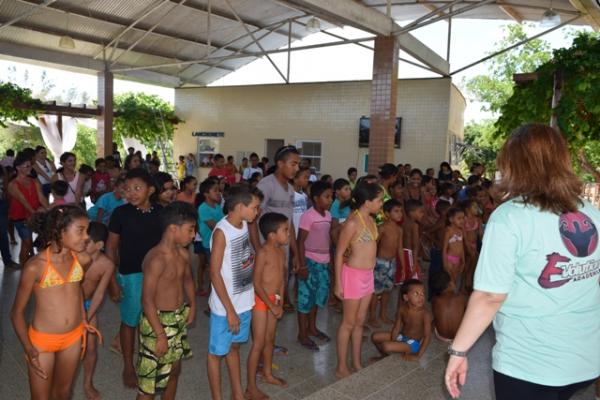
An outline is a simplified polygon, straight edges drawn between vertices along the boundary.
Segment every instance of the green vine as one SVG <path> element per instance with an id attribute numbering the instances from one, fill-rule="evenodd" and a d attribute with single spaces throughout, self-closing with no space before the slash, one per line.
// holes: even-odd
<path id="1" fill-rule="evenodd" d="M 0 82 L 0 126 L 6 128 L 8 121 L 19 122 L 27 122 L 29 125 L 28 118 L 36 115 L 35 106 L 39 105 L 39 100 L 33 99 L 30 90 L 8 82 Z"/>
<path id="2" fill-rule="evenodd" d="M 549 123 L 552 113 L 551 106 L 555 71 L 562 71 L 564 78 L 560 103 L 555 111 L 558 118 L 558 126 L 573 150 L 585 148 L 589 142 L 600 140 L 600 67 L 600 40 L 594 34 L 582 34 L 575 38 L 572 47 L 565 49 L 559 49 L 554 51 L 552 60 L 545 63 L 537 69 L 537 80 L 515 87 L 512 95 L 501 108 L 501 116 L 496 123 L 498 137 L 506 137 L 512 130 L 525 123 L 534 122 Z"/>
<path id="3" fill-rule="evenodd" d="M 130 92 L 121 95 L 115 96 L 114 103 L 115 114 L 114 125 L 114 137 L 115 141 L 120 142 L 123 137 L 135 138 L 147 146 L 154 147 L 156 143 L 159 139 L 165 142 L 172 140 L 174 132 L 175 126 L 182 121 L 175 114 L 173 107 L 167 102 L 154 95 L 149 95 L 142 93 L 134 93 Z"/>

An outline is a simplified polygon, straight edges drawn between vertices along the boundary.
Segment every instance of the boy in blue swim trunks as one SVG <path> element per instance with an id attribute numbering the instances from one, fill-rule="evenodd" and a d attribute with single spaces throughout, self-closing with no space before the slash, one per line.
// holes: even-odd
<path id="1" fill-rule="evenodd" d="M 85 251 L 91 258 L 92 262 L 85 272 L 82 284 L 82 289 L 84 297 L 84 306 L 88 323 L 98 329 L 98 325 L 97 312 L 103 301 L 105 293 L 115 269 L 115 265 L 103 252 L 104 247 L 108 236 L 108 228 L 103 223 L 93 221 L 89 223 L 87 231 L 89 238 Z M 83 385 L 86 399 L 100 399 L 100 394 L 93 385 L 93 376 L 97 358 L 97 335 L 88 332 L 87 341 L 87 346 L 83 363 L 83 368 L 84 374 Z"/>
<path id="2" fill-rule="evenodd" d="M 207 361 L 207 369 L 212 399 L 222 399 L 221 376 L 221 359 L 225 359 L 230 376 L 231 395 L 232 399 L 244 399 L 244 394 L 241 382 L 240 353 L 240 344 L 248 341 L 252 312 L 255 302 L 253 279 L 254 261 L 255 253 L 249 239 L 248 224 L 257 217 L 260 199 L 246 187 L 232 186 L 226 198 L 224 207 L 227 211 L 227 217 L 222 219 L 216 224 L 210 241 L 211 251 L 210 269 L 211 289 L 209 300 L 210 312 L 209 345 Z"/>
<path id="3" fill-rule="evenodd" d="M 374 358 L 372 360 L 378 360 L 392 353 L 399 353 L 403 354 L 403 358 L 408 361 L 418 361 L 426 350 L 431 339 L 432 316 L 425 306 L 425 297 L 424 286 L 421 281 L 414 279 L 410 279 L 403 283 L 401 290 L 401 295 L 403 300 L 398 308 L 394 325 L 392 331 L 378 332 L 373 333 L 372 340 L 374 344 L 383 356 Z"/>

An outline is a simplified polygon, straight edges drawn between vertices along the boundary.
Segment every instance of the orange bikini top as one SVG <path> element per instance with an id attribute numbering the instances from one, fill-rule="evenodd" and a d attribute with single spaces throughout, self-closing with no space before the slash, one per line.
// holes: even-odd
<path id="1" fill-rule="evenodd" d="M 50 247 L 48 247 L 46 253 L 46 259 L 47 257 L 46 265 L 39 284 L 39 288 L 45 288 L 64 285 L 62 284 L 69 283 L 78 282 L 82 280 L 84 275 L 83 269 L 79 263 L 77 258 L 72 251 L 73 261 L 71 267 L 66 279 L 61 275 L 51 263 L 50 251 Z"/>

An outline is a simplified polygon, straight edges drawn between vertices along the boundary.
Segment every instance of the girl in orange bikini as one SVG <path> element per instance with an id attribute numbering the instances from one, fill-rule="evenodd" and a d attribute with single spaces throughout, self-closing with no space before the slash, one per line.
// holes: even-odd
<path id="1" fill-rule="evenodd" d="M 362 333 L 372 294 L 374 290 L 374 269 L 376 260 L 378 232 L 373 217 L 381 210 L 383 193 L 381 188 L 378 184 L 361 183 L 354 189 L 352 197 L 352 206 L 355 210 L 342 226 L 337 245 L 335 257 L 335 295 L 343 301 L 343 319 L 340 325 L 337 337 L 337 346 L 338 364 L 335 375 L 340 379 L 351 374 L 347 364 L 348 343 L 352 340 L 352 362 L 354 371 L 362 369 L 361 360 Z"/>
<path id="2" fill-rule="evenodd" d="M 44 249 L 24 266 L 16 296 L 11 312 L 11 320 L 15 331 L 23 346 L 28 366 L 31 398 L 36 399 L 68 399 L 71 395 L 72 384 L 85 342 L 86 330 L 94 330 L 87 325 L 82 296 L 81 283 L 84 272 L 82 265 L 87 265 L 91 260 L 84 252 L 88 238 L 87 232 L 88 220 L 86 212 L 81 208 L 70 205 L 63 205 L 53 209 L 46 214 L 35 215 L 34 230 L 39 233 Z M 25 319 L 25 309 L 32 294 L 35 298 L 35 309 L 29 328 Z"/>

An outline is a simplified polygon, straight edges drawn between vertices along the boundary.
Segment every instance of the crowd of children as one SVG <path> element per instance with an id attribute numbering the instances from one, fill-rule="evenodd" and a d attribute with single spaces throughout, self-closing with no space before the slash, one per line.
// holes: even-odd
<path id="1" fill-rule="evenodd" d="M 331 340 L 330 333 L 317 326 L 317 311 L 330 306 L 344 314 L 335 338 L 338 356 L 336 374 L 340 379 L 363 368 L 361 353 L 365 331 L 370 330 L 372 341 L 382 356 L 399 352 L 408 360 L 417 360 L 426 350 L 433 332 L 440 340 L 452 340 L 462 319 L 472 282 L 485 224 L 495 206 L 492 182 L 485 180 L 482 166 L 476 163 L 466 183 L 443 162 L 436 179 L 432 168 L 425 174 L 409 165 L 383 164 L 378 175 L 357 176 L 356 168 L 349 168 L 347 179 L 325 176 L 317 180 L 294 146 L 284 146 L 276 152 L 272 166 L 253 153 L 240 169 L 221 155 L 213 156 L 214 167 L 198 187 L 193 157 L 182 157 L 178 166 L 179 180 L 159 171 L 153 156 L 145 161 L 131 149 L 122 170 L 115 155 L 97 160 L 94 170 L 76 169 L 76 157 L 69 152 L 60 157 L 62 169 L 45 178 L 52 196 L 50 205 L 42 184 L 31 175 L 33 158 L 29 152 L 20 152 L 14 159 L 15 175 L 8 185 L 11 220 L 22 240 L 21 281 L 11 314 L 13 324 L 27 357 L 31 392 L 41 398 L 68 398 L 82 351 L 85 395 L 90 399 L 101 398 L 93 383 L 97 343 L 97 315 L 106 293 L 119 304 L 121 322 L 118 334 L 110 345 L 123 356 L 122 380 L 127 387 L 137 388 L 139 398 L 174 398 L 183 360 L 192 354 L 186 331 L 196 318 L 196 296 L 208 297 L 209 335 L 207 370 L 212 398 L 221 400 L 221 359 L 227 364 L 232 395 L 236 399 L 267 399 L 256 382 L 286 386 L 286 379 L 273 375 L 272 353 L 289 351 L 275 343 L 278 320 L 287 312 L 297 312 L 298 344 L 312 352 Z M 240 346 L 253 337 L 247 361 L 247 389 L 242 388 Z M 32 322 L 26 323 L 23 310 L 32 294 L 36 298 Z M 191 253 L 198 257 L 197 281 L 193 279 Z M 95 204 L 86 212 L 82 203 L 87 195 Z M 38 234 L 36 256 L 31 232 Z M 399 291 L 397 304 L 391 301 Z"/>

